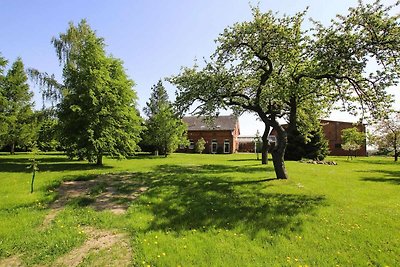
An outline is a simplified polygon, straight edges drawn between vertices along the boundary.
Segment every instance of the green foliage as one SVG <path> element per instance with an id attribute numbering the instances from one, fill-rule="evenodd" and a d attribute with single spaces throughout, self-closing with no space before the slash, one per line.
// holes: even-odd
<path id="1" fill-rule="evenodd" d="M 5 77 L 1 78 L 0 87 L 0 100 L 2 105 L 0 105 L 0 143 L 10 147 L 11 154 L 14 153 L 16 146 L 27 147 L 36 139 L 36 126 L 34 114 L 32 108 L 33 104 L 32 99 L 32 94 L 27 83 L 27 76 L 24 70 L 24 65 L 21 59 L 19 57 L 12 65 Z"/>
<path id="2" fill-rule="evenodd" d="M 393 101 L 386 91 L 387 87 L 397 84 L 400 72 L 400 47 L 397 38 L 400 31 L 398 20 L 399 15 L 391 15 L 393 9 L 399 5 L 385 6 L 379 0 L 371 4 L 364 4 L 360 1 L 357 7 L 350 9 L 347 16 L 338 16 L 328 28 L 317 22 L 310 30 L 304 30 L 302 26 L 306 11 L 291 16 L 285 15 L 280 17 L 271 11 L 262 14 L 259 8 L 253 8 L 253 20 L 237 23 L 225 29 L 218 38 L 216 51 L 202 69 L 196 65 L 191 68 L 183 68 L 180 74 L 169 79 L 178 87 L 177 104 L 185 112 L 194 103 L 200 103 L 196 110 L 199 114 L 215 115 L 219 109 L 229 107 L 239 112 L 246 111 L 256 113 L 265 124 L 267 134 L 273 127 L 277 134 L 277 144 L 272 151 L 276 175 L 280 178 L 287 178 L 283 157 L 287 142 L 287 133 L 278 122 L 280 117 L 292 122 L 298 119 L 298 110 L 313 107 L 310 114 L 319 114 L 337 101 L 341 101 L 343 109 L 356 114 L 359 110 L 362 115 L 369 114 L 373 117 L 379 117 L 387 111 Z M 293 128 L 300 131 L 294 123 Z"/>
<path id="3" fill-rule="evenodd" d="M 36 112 L 39 126 L 38 139 L 37 144 L 38 142 L 38 149 L 41 151 L 55 151 L 60 148 L 60 136 L 58 126 L 58 119 L 55 114 L 56 110 L 52 109 L 44 109 L 44 110 Z"/>
<path id="4" fill-rule="evenodd" d="M 298 131 L 293 131 L 288 133 L 288 143 L 285 155 L 285 160 L 299 160 L 303 158 L 319 160 L 323 160 L 327 156 L 329 152 L 329 145 L 326 139 L 322 129 L 321 125 L 316 125 L 317 128 L 308 132 L 308 136 L 306 137 Z"/>
<path id="5" fill-rule="evenodd" d="M 136 93 L 132 89 L 134 83 L 127 76 L 120 60 L 107 56 L 104 49 L 105 45 L 103 39 L 97 37 L 95 33 L 83 19 L 76 27 L 71 23 L 66 33 L 60 34 L 59 38 L 53 38 L 53 43 L 60 61 L 64 66 L 63 70 L 64 88 L 62 100 L 58 107 L 59 126 L 62 138 L 61 142 L 69 156 L 88 160 L 101 165 L 103 155 L 107 154 L 121 158 L 131 154 L 136 151 L 141 129 L 141 119 L 136 108 Z"/>
<path id="6" fill-rule="evenodd" d="M 362 132 L 358 131 L 359 130 L 355 127 L 351 128 L 344 129 L 343 128 L 341 137 L 342 139 L 342 149 L 355 152 L 356 150 L 360 149 L 361 145 L 365 143 L 366 139 L 366 134 Z"/>
<path id="7" fill-rule="evenodd" d="M 198 139 L 195 145 L 195 152 L 201 154 L 203 154 L 201 153 L 205 150 L 205 146 L 206 142 L 202 136 L 200 139 Z"/>
<path id="8" fill-rule="evenodd" d="M 400 153 L 400 112 L 394 112 L 394 114 L 383 120 L 382 120 L 375 125 L 375 129 L 370 139 L 371 143 L 377 146 L 379 152 L 386 154 L 391 154 L 394 156 L 394 160 L 397 161 Z"/>
<path id="9" fill-rule="evenodd" d="M 167 93 L 160 79 L 160 81 L 152 87 L 152 91 L 149 102 L 146 103 L 147 107 L 143 108 L 148 118 L 146 121 L 146 130 L 144 134 L 144 143 L 153 147 L 159 153 L 166 156 L 170 153 L 174 152 L 178 147 L 180 145 L 184 145 L 188 144 L 187 135 L 187 126 L 182 121 L 174 112 L 171 103 L 169 102 Z"/>

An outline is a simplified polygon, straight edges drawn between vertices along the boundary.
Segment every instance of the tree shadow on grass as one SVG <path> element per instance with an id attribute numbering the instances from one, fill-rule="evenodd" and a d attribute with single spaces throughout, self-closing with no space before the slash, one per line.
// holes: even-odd
<path id="1" fill-rule="evenodd" d="M 388 183 L 396 185 L 400 185 L 400 171 L 396 171 L 380 170 L 376 170 L 374 171 L 367 171 L 370 172 L 374 172 L 378 173 L 383 174 L 383 176 L 374 178 L 375 177 L 368 177 L 360 179 L 363 181 L 376 182 L 384 183 Z"/>
<path id="2" fill-rule="evenodd" d="M 82 161 L 70 160 L 66 158 L 56 157 L 49 157 L 45 158 L 37 158 L 38 163 L 39 171 L 43 171 L 58 172 L 67 170 L 70 171 L 84 170 L 107 169 L 111 169 L 111 166 L 99 166 Z M 26 167 L 30 164 L 29 157 L 25 158 L 10 158 L 12 157 L 4 158 L 0 158 L 0 172 L 30 172 L 32 171 Z"/>
<path id="3" fill-rule="evenodd" d="M 229 173 L 237 172 L 237 167 L 210 165 L 192 167 L 172 165 L 163 165 L 155 168 L 153 173 L 154 178 L 149 181 L 149 189 L 144 200 L 138 200 L 154 214 L 154 218 L 147 230 L 180 231 L 194 229 L 205 230 L 210 228 L 217 229 L 239 229 L 253 238 L 260 231 L 264 230 L 274 233 L 285 231 L 300 231 L 302 224 L 301 215 L 310 215 L 318 206 L 326 204 L 324 196 L 270 193 L 265 192 L 267 187 L 274 186 L 270 183 L 273 179 L 253 180 L 246 180 L 245 174 L 239 178 L 221 177 L 220 172 Z M 159 199 L 153 203 L 146 203 L 150 199 Z M 196 167 L 203 169 L 200 173 Z M 136 174 L 138 179 L 141 175 L 147 174 Z"/>

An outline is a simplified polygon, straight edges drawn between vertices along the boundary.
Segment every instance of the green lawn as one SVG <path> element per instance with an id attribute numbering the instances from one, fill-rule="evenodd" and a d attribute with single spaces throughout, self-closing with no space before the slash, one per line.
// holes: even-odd
<path id="1" fill-rule="evenodd" d="M 123 234 L 127 237 L 130 249 L 118 243 L 107 250 L 90 253 L 79 266 L 106 265 L 123 254 L 131 253 L 131 265 L 138 266 L 360 266 L 400 266 L 400 164 L 392 162 L 391 158 L 357 158 L 349 161 L 345 158 L 328 158 L 337 162 L 338 166 L 315 165 L 296 162 L 286 162 L 290 177 L 288 181 L 274 180 L 272 165 L 260 165 L 254 155 L 246 154 L 225 155 L 200 155 L 174 154 L 167 158 L 159 158 L 143 156 L 120 161 L 106 158 L 102 169 L 84 162 L 67 160 L 63 155 L 52 154 L 40 155 L 39 171 L 36 176 L 35 193 L 29 194 L 31 173 L 27 169 L 29 154 L 21 154 L 14 156 L 0 154 L 0 266 L 8 258 L 16 258 L 25 265 L 54 265 L 61 256 L 83 245 L 89 236 L 83 229 L 91 228 Z M 46 227 L 43 222 L 52 211 L 51 206 L 56 198 L 56 190 L 62 181 L 91 179 L 100 174 L 106 179 L 91 189 L 91 195 L 69 201 Z M 119 199 L 120 204 L 129 205 L 127 212 L 122 214 L 94 210 L 89 204 L 95 199 L 98 192 L 105 191 L 108 179 L 113 182 L 119 194 L 129 196 L 140 187 L 148 188 L 134 200 L 123 197 Z"/>

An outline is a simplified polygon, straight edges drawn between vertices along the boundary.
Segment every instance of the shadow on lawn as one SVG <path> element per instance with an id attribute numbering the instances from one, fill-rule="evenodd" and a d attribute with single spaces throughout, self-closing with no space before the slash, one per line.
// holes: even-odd
<path id="1" fill-rule="evenodd" d="M 82 161 L 70 160 L 66 158 L 60 157 L 47 157 L 45 158 L 38 158 L 38 164 L 39 170 L 44 172 L 47 171 L 56 172 L 68 170 L 69 171 L 84 170 L 105 169 L 109 169 L 113 167 L 107 166 L 99 166 Z M 0 172 L 31 172 L 31 170 L 26 168 L 29 164 L 29 155 L 25 158 L 14 158 L 10 157 L 4 158 L 0 157 Z"/>
<path id="2" fill-rule="evenodd" d="M 240 175 L 240 178 L 224 177 L 215 174 L 236 172 L 244 167 L 235 167 L 216 165 L 208 165 L 191 167 L 172 165 L 162 165 L 155 168 L 152 177 L 148 182 L 149 189 L 146 193 L 145 200 L 138 199 L 139 203 L 142 201 L 143 206 L 147 206 L 154 215 L 154 219 L 147 230 L 154 230 L 177 231 L 195 229 L 204 230 L 208 228 L 225 229 L 231 229 L 235 228 L 248 234 L 253 238 L 259 231 L 266 230 L 272 232 L 280 232 L 285 230 L 296 231 L 301 229 L 302 221 L 299 215 L 312 213 L 317 207 L 324 204 L 325 200 L 324 196 L 317 196 L 290 194 L 268 193 L 264 192 L 266 187 L 272 186 L 271 181 L 277 179 L 247 180 L 245 175 Z M 148 174 L 138 174 L 135 179 L 145 179 Z M 159 199 L 148 205 L 148 199 Z"/>
<path id="3" fill-rule="evenodd" d="M 400 171 L 396 171 L 380 170 L 376 170 L 374 171 L 367 171 L 369 172 L 373 172 L 380 173 L 384 175 L 383 177 L 376 178 L 366 177 L 368 178 L 363 178 L 360 180 L 365 181 L 376 182 L 385 183 L 389 183 L 397 185 L 400 185 Z"/>

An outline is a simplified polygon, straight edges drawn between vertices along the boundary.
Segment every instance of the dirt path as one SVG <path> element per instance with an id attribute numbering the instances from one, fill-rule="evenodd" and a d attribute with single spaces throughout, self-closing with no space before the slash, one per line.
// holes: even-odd
<path id="1" fill-rule="evenodd" d="M 74 201 L 80 206 L 87 206 L 99 211 L 107 210 L 115 214 L 124 214 L 132 202 L 148 188 L 142 183 L 134 179 L 136 178 L 128 173 L 119 174 L 111 174 L 99 175 L 94 180 L 80 181 L 64 181 L 56 190 L 58 195 L 57 200 L 49 206 L 50 211 L 45 218 L 40 228 L 44 229 L 48 228 L 55 219 L 60 211 L 67 205 Z M 132 255 L 132 250 L 130 246 L 128 236 L 124 234 L 87 227 L 84 230 L 88 237 L 82 246 L 76 248 L 65 255 L 57 259 L 51 266 L 65 266 L 72 267 L 81 265 L 88 266 L 115 266 L 122 267 L 131 265 Z M 24 265 L 18 256 L 14 256 L 0 260 L 0 267 L 20 267 Z"/>
<path id="2" fill-rule="evenodd" d="M 92 228 L 86 228 L 85 232 L 87 233 L 89 237 L 83 245 L 73 250 L 69 253 L 58 259 L 52 266 L 63 266 L 74 267 L 80 264 L 91 255 L 94 255 L 95 260 L 91 262 L 91 265 L 96 264 L 94 265 L 100 266 L 108 262 L 113 266 L 127 266 L 130 264 L 132 257 L 132 252 L 130 248 L 127 236 L 123 234 L 117 234 L 110 231 L 100 230 Z M 117 245 L 126 249 L 110 258 L 107 257 L 107 252 L 111 250 L 113 246 Z M 106 253 L 101 254 L 100 251 L 106 251 Z"/>
<path id="3" fill-rule="evenodd" d="M 85 199 L 90 202 L 86 205 L 98 211 L 107 210 L 115 214 L 124 214 L 128 208 L 131 202 L 135 200 L 139 196 L 148 189 L 148 188 L 141 183 L 134 180 L 131 174 L 108 174 L 106 175 L 99 175 L 96 179 L 84 181 L 67 181 L 62 183 L 57 189 L 58 199 L 49 206 L 51 210 L 44 220 L 43 225 L 44 228 L 48 227 L 50 223 L 54 220 L 57 215 L 71 200 L 78 199 Z"/>
<path id="4" fill-rule="evenodd" d="M 19 257 L 17 256 L 13 256 L 2 260 L 0 260 L 0 267 L 20 267 L 24 266 L 21 261 Z"/>

